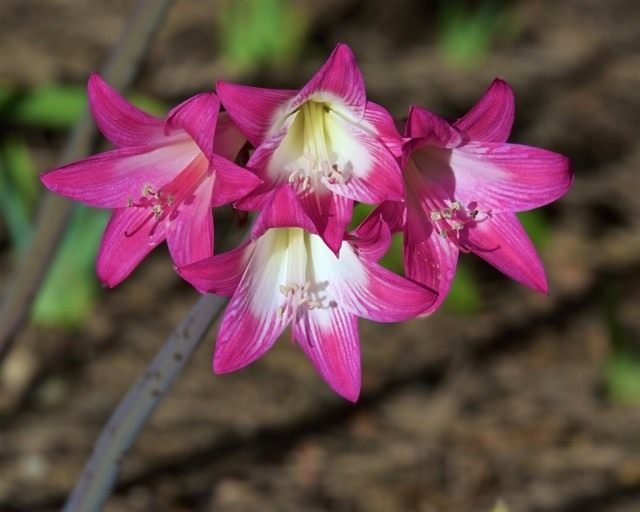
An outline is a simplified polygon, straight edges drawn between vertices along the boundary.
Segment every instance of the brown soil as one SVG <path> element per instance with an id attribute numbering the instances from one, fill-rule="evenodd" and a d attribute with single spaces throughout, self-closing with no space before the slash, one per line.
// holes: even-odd
<path id="1" fill-rule="evenodd" d="M 295 63 L 244 75 L 217 59 L 212 1 L 176 2 L 143 70 L 137 89 L 173 103 L 198 90 L 210 88 L 217 78 L 260 84 L 292 87 L 303 83 L 339 40 L 352 45 L 366 77 L 369 96 L 402 118 L 411 102 L 453 117 L 462 114 L 495 76 L 505 77 L 516 90 L 518 113 L 513 140 L 552 149 L 572 156 L 577 182 L 567 196 L 547 210 L 555 228 L 542 254 L 553 290 L 547 298 L 521 288 L 480 264 L 474 265 L 484 293 L 481 310 L 470 317 L 442 311 L 431 317 L 399 325 L 361 324 L 364 387 L 361 401 L 354 407 L 330 393 L 301 353 L 284 339 L 264 358 L 238 374 L 216 378 L 210 371 L 213 330 L 124 463 L 120 481 L 106 511 L 197 511 L 482 512 L 501 496 L 514 512 L 632 512 L 640 510 L 640 406 L 615 403 L 604 393 L 604 367 L 611 348 L 610 309 L 631 343 L 640 343 L 640 200 L 637 175 L 640 169 L 640 36 L 640 3 L 630 0 L 524 0 L 510 4 L 521 27 L 515 40 L 498 40 L 490 55 L 476 67 L 451 67 L 435 46 L 435 7 L 418 1 L 365 1 L 296 2 L 310 15 L 310 37 Z M 55 511 L 65 499 L 109 413 L 198 295 L 176 277 L 162 249 L 145 263 L 127 283 L 105 294 L 87 324 L 73 332 L 30 326 L 24 330 L 3 372 L 0 399 L 0 510 L 10 512 Z M 50 82 L 80 83 L 102 62 L 133 1 L 3 0 L 0 10 L 0 71 L 2 83 L 32 85 Z M 24 133 L 43 170 L 54 165 L 64 138 L 36 131 Z M 2 241 L 0 291 L 12 268 L 6 242 Z"/>

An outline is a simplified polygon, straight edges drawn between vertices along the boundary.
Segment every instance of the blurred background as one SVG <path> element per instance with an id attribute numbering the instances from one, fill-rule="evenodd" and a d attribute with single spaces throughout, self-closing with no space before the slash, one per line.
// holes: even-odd
<path id="1" fill-rule="evenodd" d="M 397 325 L 361 324 L 364 393 L 355 407 L 333 394 L 286 335 L 263 359 L 237 374 L 215 377 L 210 370 L 214 329 L 124 462 L 121 480 L 105 511 L 214 511 L 488 512 L 501 496 L 512 512 L 628 512 L 640 510 L 640 150 L 640 3 L 633 0 L 440 0 L 324 0 L 182 0 L 174 2 L 129 96 L 135 103 L 159 115 L 194 92 L 212 89 L 217 78 L 266 87 L 298 88 L 316 71 L 339 41 L 352 46 L 364 74 L 369 98 L 387 107 L 401 121 L 413 103 L 453 119 L 465 113 L 497 75 L 513 85 L 518 105 L 512 141 L 544 147 L 571 156 L 577 180 L 567 196 L 553 205 L 521 216 L 545 263 L 552 292 L 545 298 L 512 283 L 478 259 L 464 256 L 452 293 L 444 308 L 431 317 Z M 0 512 L 56 511 L 72 486 L 109 414 L 198 296 L 175 275 L 164 247 L 155 251 L 130 279 L 113 291 L 101 290 L 94 276 L 93 263 L 107 212 L 78 208 L 28 323 L 0 371 Z M 42 191 L 37 174 L 57 165 L 68 133 L 84 109 L 87 74 L 101 67 L 134 3 L 130 0 L 3 0 L 0 6 L 0 295 L 28 245 Z M 236 229 L 231 209 L 217 211 L 217 244 Z M 398 269 L 398 243 L 385 262 Z"/>

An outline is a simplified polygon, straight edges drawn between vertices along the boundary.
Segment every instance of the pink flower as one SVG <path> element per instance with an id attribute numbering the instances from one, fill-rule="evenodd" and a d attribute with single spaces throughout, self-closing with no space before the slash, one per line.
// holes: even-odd
<path id="1" fill-rule="evenodd" d="M 247 165 L 265 182 L 246 198 L 237 203 L 240 208 L 257 211 L 264 205 L 268 195 L 281 186 L 291 187 L 296 191 L 305 211 L 329 247 L 336 252 L 341 248 L 345 228 L 351 217 L 353 200 L 373 204 L 386 200 L 402 200 L 402 182 L 400 170 L 392 151 L 399 151 L 402 141 L 389 114 L 381 107 L 366 100 L 363 78 L 350 49 L 345 44 L 338 44 L 326 63 L 300 91 L 264 89 L 218 82 L 217 93 L 230 116 L 256 149 Z"/>
<path id="2" fill-rule="evenodd" d="M 566 157 L 543 149 L 507 143 L 514 117 L 514 101 L 511 89 L 507 83 L 497 78 L 477 104 L 463 117 L 452 124 L 429 112 L 416 107 L 411 108 L 405 135 L 410 138 L 404 149 L 403 163 L 406 194 L 405 203 L 386 203 L 378 209 L 394 230 L 405 229 L 405 272 L 407 276 L 438 291 L 439 295 L 436 307 L 446 297 L 454 275 L 459 251 L 473 252 L 516 281 L 537 291 L 547 292 L 547 283 L 542 264 L 526 233 L 514 213 L 539 207 L 557 199 L 565 193 L 572 182 L 573 177 Z"/>
<path id="3" fill-rule="evenodd" d="M 260 182 L 254 175 L 227 159 L 236 157 L 245 140 L 228 118 L 219 116 L 219 99 L 212 93 L 198 94 L 173 109 L 164 120 L 152 116 L 131 105 L 106 84 L 97 74 L 92 74 L 88 84 L 88 97 L 93 116 L 100 130 L 118 148 L 64 166 L 46 173 L 40 178 L 51 191 L 94 207 L 115 209 L 103 236 L 97 263 L 98 277 L 111 288 L 124 280 L 151 250 L 166 239 L 175 265 L 184 265 L 212 255 L 214 234 L 211 208 L 234 201 L 250 192 Z"/>
<path id="4" fill-rule="evenodd" d="M 360 360 L 357 316 L 383 322 L 396 322 L 427 312 L 436 297 L 432 291 L 394 274 L 375 263 L 388 248 L 391 236 L 385 222 L 372 218 L 342 242 L 337 255 L 323 242 L 322 238 L 308 230 L 314 228 L 311 218 L 305 216 L 292 188 L 283 187 L 272 196 L 272 201 L 258 218 L 251 240 L 238 248 L 179 269 L 182 276 L 202 291 L 232 296 L 221 323 L 215 350 L 213 368 L 216 373 L 231 372 L 247 366 L 265 353 L 288 325 L 292 324 L 293 336 L 328 384 L 339 394 L 349 400 L 356 401 L 360 390 Z M 290 204 L 296 212 L 295 227 L 290 227 L 282 208 Z"/>

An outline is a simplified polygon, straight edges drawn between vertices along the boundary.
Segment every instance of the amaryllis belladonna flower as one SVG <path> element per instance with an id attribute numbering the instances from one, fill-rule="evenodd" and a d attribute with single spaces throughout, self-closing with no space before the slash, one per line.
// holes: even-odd
<path id="1" fill-rule="evenodd" d="M 399 168 L 392 151 L 400 147 L 401 139 L 389 114 L 381 107 L 366 100 L 363 78 L 350 49 L 345 44 L 338 44 L 326 63 L 300 91 L 267 89 L 217 82 L 217 93 L 230 116 L 256 149 L 247 165 L 265 182 L 248 197 L 238 202 L 238 207 L 250 210 L 259 210 L 276 187 L 287 186 L 295 190 L 306 212 L 327 244 L 336 252 L 341 246 L 345 228 L 351 217 L 353 200 L 373 204 L 386 200 L 402 200 L 402 182 Z"/>
<path id="2" fill-rule="evenodd" d="M 88 97 L 93 116 L 100 130 L 118 148 L 64 166 L 46 173 L 40 178 L 51 191 L 94 207 L 115 209 L 103 236 L 97 263 L 97 275 L 108 286 L 115 286 L 125 278 L 153 248 L 166 239 L 175 265 L 185 265 L 213 254 L 213 222 L 211 208 L 231 202 L 245 195 L 260 182 L 255 175 L 228 160 L 235 157 L 245 141 L 229 119 L 219 115 L 219 100 L 214 93 L 201 93 L 187 100 L 172 110 L 165 119 L 156 118 L 130 105 L 96 74 L 92 74 L 88 84 Z"/>
<path id="3" fill-rule="evenodd" d="M 496 79 L 475 106 L 463 117 L 452 124 L 434 114 L 416 107 L 411 108 L 405 135 L 410 138 L 404 149 L 403 164 L 406 195 L 404 203 L 386 203 L 378 209 L 394 229 L 404 229 L 405 275 L 439 291 L 438 304 L 446 297 L 455 271 L 459 251 L 473 252 L 516 281 L 537 291 L 547 292 L 547 283 L 542 263 L 515 213 L 536 208 L 556 200 L 565 193 L 573 180 L 568 159 L 562 155 L 534 147 L 507 143 L 514 117 L 514 100 L 511 88 L 506 82 Z"/>
<path id="4" fill-rule="evenodd" d="M 401 321 L 429 311 L 435 300 L 435 293 L 387 270 L 376 263 L 388 248 L 391 235 L 385 223 L 372 217 L 353 234 L 343 241 L 337 255 L 313 231 L 315 227 L 298 203 L 294 190 L 283 188 L 276 192 L 256 223 L 251 240 L 238 248 L 179 269 L 182 276 L 202 291 L 232 296 L 221 323 L 216 344 L 213 367 L 216 373 L 230 372 L 246 366 L 264 354 L 273 344 L 286 327 L 291 323 L 293 337 L 313 363 L 322 377 L 340 395 L 352 401 L 357 399 L 360 389 L 360 358 L 357 316 L 383 322 Z M 289 204 L 295 211 L 294 227 L 290 227 L 288 216 L 281 206 Z"/>

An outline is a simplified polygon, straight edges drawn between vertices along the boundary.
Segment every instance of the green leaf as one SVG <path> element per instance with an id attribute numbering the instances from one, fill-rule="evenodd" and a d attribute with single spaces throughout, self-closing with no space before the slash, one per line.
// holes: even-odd
<path id="1" fill-rule="evenodd" d="M 487 57 L 497 36 L 513 40 L 519 32 L 519 26 L 511 9 L 507 9 L 497 0 L 484 0 L 473 8 L 465 0 L 450 0 L 443 2 L 439 17 L 438 46 L 449 63 L 456 65 L 467 67 L 477 66 Z"/>
<path id="2" fill-rule="evenodd" d="M 12 99 L 6 99 L 2 104 L 2 116 L 6 121 L 18 124 L 36 125 L 41 127 L 55 129 L 68 129 L 79 119 L 86 106 L 86 95 L 84 87 L 73 86 L 44 85 L 37 88 L 23 91 L 15 89 L 8 89 Z"/>
<path id="3" fill-rule="evenodd" d="M 7 122 L 20 125 L 30 125 L 53 130 L 68 130 L 80 119 L 87 105 L 86 90 L 84 86 L 66 86 L 51 84 L 53 85 L 43 85 L 33 89 L 24 90 L 8 87 L 0 87 L 0 116 Z M 129 98 L 133 104 L 154 115 L 162 116 L 168 111 L 164 104 L 143 95 L 134 94 Z"/>
<path id="4" fill-rule="evenodd" d="M 6 140 L 0 148 L 0 211 L 6 222 L 14 248 L 19 252 L 26 248 L 32 235 L 31 219 L 33 215 L 39 193 L 39 181 L 28 148 L 23 140 L 15 136 Z"/>
<path id="5" fill-rule="evenodd" d="M 261 65 L 277 64 L 294 57 L 301 47 L 308 25 L 307 19 L 299 8 L 295 8 L 290 0 L 224 0 L 220 5 L 217 31 L 220 35 L 224 58 L 232 65 L 242 70 L 252 69 Z"/>
<path id="6" fill-rule="evenodd" d="M 40 324 L 70 327 L 81 325 L 93 308 L 100 288 L 95 273 L 95 262 L 98 245 L 108 217 L 108 212 L 102 210 L 90 209 L 83 206 L 77 206 L 71 222 L 62 244 L 54 260 L 32 310 L 32 319 Z"/>

